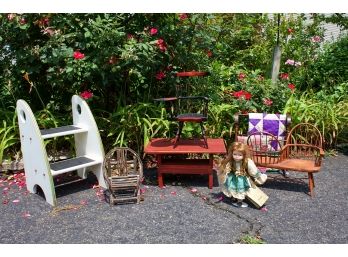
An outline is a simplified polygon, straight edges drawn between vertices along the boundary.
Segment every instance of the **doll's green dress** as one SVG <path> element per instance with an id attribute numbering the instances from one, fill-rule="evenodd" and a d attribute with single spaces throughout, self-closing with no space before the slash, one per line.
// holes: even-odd
<path id="1" fill-rule="evenodd" d="M 241 167 L 241 162 L 236 162 L 236 166 L 235 168 L 236 172 L 231 172 L 231 163 L 226 164 L 226 175 L 222 183 L 223 183 L 222 187 L 222 191 L 226 196 L 235 198 L 241 200 L 245 200 L 245 195 L 251 186 L 250 180 L 249 176 L 253 177 L 257 184 L 262 184 L 266 181 L 267 177 L 265 174 L 261 174 L 252 160 L 248 158 L 248 166 L 247 171 L 248 175 L 242 176 L 244 175 L 238 175 Z"/>

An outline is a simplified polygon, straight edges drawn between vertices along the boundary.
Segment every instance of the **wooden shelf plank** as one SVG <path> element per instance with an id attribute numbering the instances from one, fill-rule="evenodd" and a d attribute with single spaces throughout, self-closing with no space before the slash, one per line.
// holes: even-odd
<path id="1" fill-rule="evenodd" d="M 67 125 L 69 126 L 65 126 L 54 128 L 40 130 L 43 139 L 44 139 L 62 136 L 69 135 L 86 132 L 88 131 L 87 129 L 71 125 Z"/>

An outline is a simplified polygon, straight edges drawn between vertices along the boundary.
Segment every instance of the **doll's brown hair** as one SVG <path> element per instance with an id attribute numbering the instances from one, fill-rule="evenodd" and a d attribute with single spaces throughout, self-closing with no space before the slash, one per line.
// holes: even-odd
<path id="1" fill-rule="evenodd" d="M 222 170 L 224 170 L 226 173 L 225 168 L 228 162 L 229 164 L 230 162 L 232 172 L 235 172 L 235 161 L 233 158 L 233 153 L 234 151 L 238 151 L 242 153 L 243 154 L 243 158 L 240 172 L 241 172 L 242 175 L 247 175 L 248 162 L 248 158 L 250 158 L 250 155 L 248 146 L 246 144 L 239 142 L 234 142 L 229 146 L 227 157 L 221 162 Z"/>

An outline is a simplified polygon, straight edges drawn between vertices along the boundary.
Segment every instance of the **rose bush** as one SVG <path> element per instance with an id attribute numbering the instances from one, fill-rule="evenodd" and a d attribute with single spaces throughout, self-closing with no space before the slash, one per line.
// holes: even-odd
<path id="1" fill-rule="evenodd" d="M 113 131 L 106 142 L 112 144 L 131 143 L 140 147 L 143 139 L 149 137 L 149 126 L 153 132 L 151 136 L 156 136 L 156 132 L 166 135 L 169 124 L 165 126 L 153 116 L 162 112 L 153 105 L 149 108 L 144 108 L 156 98 L 184 94 L 205 95 L 211 98 L 209 109 L 214 116 L 208 121 L 209 136 L 228 136 L 232 124 L 226 121 L 227 126 L 215 123 L 230 119 L 229 112 L 283 112 L 285 104 L 290 97 L 298 97 L 309 85 L 320 91 L 324 84 L 328 87 L 333 83 L 342 83 L 346 81 L 346 60 L 344 51 L 347 40 L 343 40 L 331 47 L 322 47 L 323 31 L 319 23 L 324 19 L 319 15 L 313 14 L 307 15 L 297 14 L 282 15 L 279 30 L 279 44 L 282 50 L 279 80 L 272 84 L 270 77 L 273 50 L 275 46 L 278 29 L 276 15 L 264 14 L 96 14 L 20 14 L 0 14 L 1 29 L 0 34 L 0 100 L 2 113 L 12 112 L 17 99 L 26 99 L 37 114 L 44 107 L 45 118 L 50 112 L 51 121 L 55 126 L 71 122 L 66 118 L 71 111 L 70 95 L 77 94 L 88 100 L 100 127 L 103 139 L 108 136 L 108 131 Z M 178 71 L 208 71 L 210 76 L 185 78 L 175 76 Z M 139 115 L 134 119 L 127 119 L 127 114 L 119 110 L 136 110 L 139 106 Z M 143 123 L 149 124 L 141 130 L 133 129 L 138 126 L 138 117 L 146 117 Z M 115 121 L 111 121 L 114 117 L 134 123 L 121 126 Z M 10 124 L 13 115 L 5 115 L 4 119 Z M 40 124 L 46 124 L 42 117 Z"/>

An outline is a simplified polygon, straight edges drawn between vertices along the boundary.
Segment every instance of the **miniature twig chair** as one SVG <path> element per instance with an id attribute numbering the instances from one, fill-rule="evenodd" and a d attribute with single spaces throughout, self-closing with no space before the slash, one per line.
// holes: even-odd
<path id="1" fill-rule="evenodd" d="M 105 171 L 105 180 L 107 181 L 109 193 L 110 193 L 109 200 L 110 205 L 120 203 L 124 203 L 133 201 L 140 202 L 140 192 L 139 188 L 141 181 L 143 177 L 143 165 L 141 160 L 139 156 L 136 152 L 131 149 L 127 147 L 116 147 L 111 150 L 105 157 L 104 163 Z"/>

